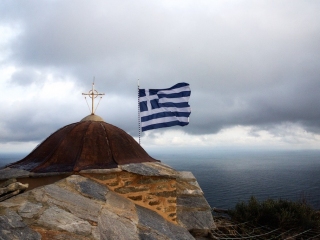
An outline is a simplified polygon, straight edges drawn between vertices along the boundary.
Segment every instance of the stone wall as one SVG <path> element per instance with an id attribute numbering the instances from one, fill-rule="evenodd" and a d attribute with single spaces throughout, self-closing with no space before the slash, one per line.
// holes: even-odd
<path id="1" fill-rule="evenodd" d="M 80 174 L 83 176 L 91 179 L 103 184 L 116 193 L 121 195 L 132 201 L 136 204 L 154 211 L 169 221 L 176 223 L 176 212 L 177 208 L 176 206 L 177 200 L 176 179 L 162 176 L 145 176 L 123 171 L 121 172 L 117 172 L 106 174 Z"/>

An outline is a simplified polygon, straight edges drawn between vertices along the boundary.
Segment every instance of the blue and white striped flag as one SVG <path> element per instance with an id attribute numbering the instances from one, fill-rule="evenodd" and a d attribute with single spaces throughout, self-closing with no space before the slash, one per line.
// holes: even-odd
<path id="1" fill-rule="evenodd" d="M 145 131 L 158 128 L 169 127 L 177 125 L 184 126 L 189 124 L 189 117 L 191 113 L 191 109 L 188 103 L 191 93 L 190 89 L 189 84 L 185 83 L 179 83 L 170 88 L 164 89 L 139 89 L 139 102 L 140 106 L 141 128 L 142 131 Z"/>

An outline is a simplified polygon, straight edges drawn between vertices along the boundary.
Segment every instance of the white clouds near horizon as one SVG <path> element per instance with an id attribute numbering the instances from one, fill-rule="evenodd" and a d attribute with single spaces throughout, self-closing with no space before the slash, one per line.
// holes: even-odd
<path id="1" fill-rule="evenodd" d="M 203 145 L 253 146 L 260 145 L 289 148 L 319 148 L 320 112 L 319 106 L 320 72 L 320 3 L 316 1 L 142 1 L 97 1 L 93 3 L 85 1 L 55 1 L 2 1 L 0 9 L 0 55 L 1 93 L 0 142 L 7 145 L 11 142 L 26 143 L 40 141 L 59 128 L 69 123 L 78 121 L 89 112 L 81 93 L 90 89 L 93 76 L 95 76 L 97 90 L 106 94 L 99 106 L 97 113 L 107 121 L 122 128 L 137 138 L 137 112 L 136 87 L 138 77 L 142 88 L 166 88 L 182 81 L 189 83 L 192 91 L 190 103 L 192 110 L 189 126 L 164 130 L 143 134 L 144 142 L 162 144 Z"/>

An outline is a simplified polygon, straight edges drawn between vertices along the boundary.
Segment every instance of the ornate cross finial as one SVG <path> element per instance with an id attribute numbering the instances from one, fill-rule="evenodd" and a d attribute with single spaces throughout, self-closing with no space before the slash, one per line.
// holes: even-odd
<path id="1" fill-rule="evenodd" d="M 94 107 L 94 99 L 98 97 L 100 95 L 106 95 L 103 93 L 98 93 L 98 91 L 94 89 L 94 82 L 93 80 L 92 86 L 92 90 L 89 91 L 89 93 L 82 93 L 82 95 L 89 95 L 89 96 L 92 100 L 92 104 L 91 115 L 94 115 L 95 110 Z M 100 99 L 101 101 L 102 96 Z"/>

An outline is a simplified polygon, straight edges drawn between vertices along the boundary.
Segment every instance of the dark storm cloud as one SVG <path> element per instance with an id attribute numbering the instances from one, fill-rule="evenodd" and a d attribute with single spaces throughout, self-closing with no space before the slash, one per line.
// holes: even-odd
<path id="1" fill-rule="evenodd" d="M 106 120 L 137 136 L 137 127 L 136 84 L 139 77 L 142 88 L 167 88 L 181 81 L 190 83 L 192 91 L 190 103 L 192 108 L 189 126 L 180 129 L 193 134 L 202 134 L 215 133 L 224 128 L 237 125 L 254 126 L 258 129 L 275 129 L 277 125 L 287 122 L 299 124 L 309 131 L 320 133 L 320 109 L 317 105 L 320 101 L 320 14 L 320 1 L 183 1 L 176 3 L 169 1 L 96 1 L 92 3 L 83 1 L 34 1 L 4 1 L 1 11 L 0 23 L 19 28 L 20 35 L 10 42 L 11 55 L 6 61 L 23 69 L 13 75 L 11 81 L 16 84 L 29 85 L 39 77 L 35 72 L 51 71 L 62 76 L 72 76 L 80 88 L 89 89 L 94 75 L 98 90 L 106 93 L 103 103 L 105 111 L 99 107 L 99 114 Z M 31 123 L 23 128 L 35 131 Z M 57 126 L 50 123 L 46 123 L 52 129 Z M 113 96 L 117 96 L 116 100 L 109 100 Z M 8 122 L 8 127 L 15 127 Z"/>

